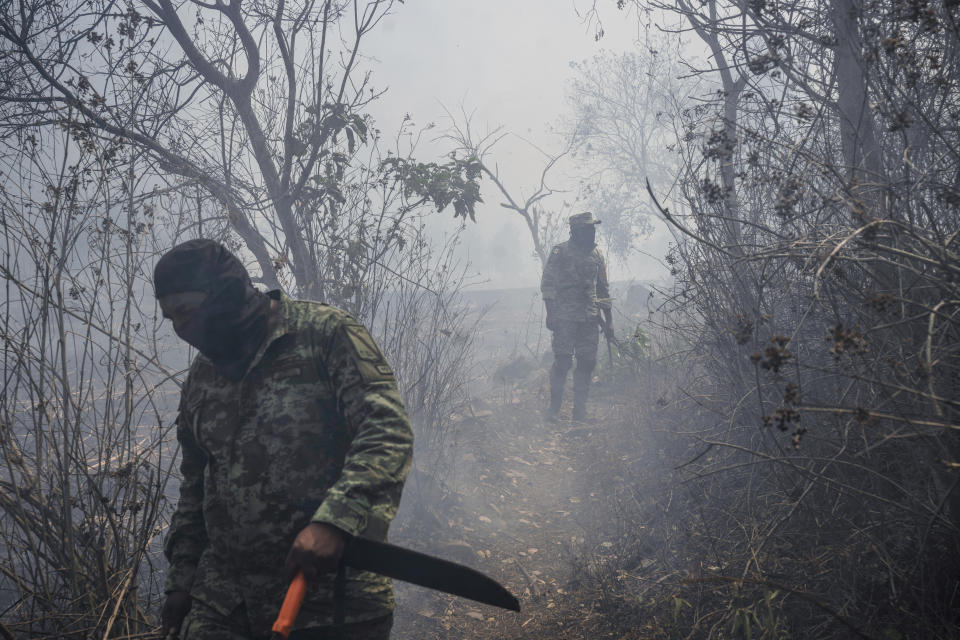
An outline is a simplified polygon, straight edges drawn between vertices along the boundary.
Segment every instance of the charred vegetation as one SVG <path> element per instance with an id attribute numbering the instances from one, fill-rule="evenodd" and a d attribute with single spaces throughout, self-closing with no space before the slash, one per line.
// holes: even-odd
<path id="1" fill-rule="evenodd" d="M 0 267 L 4 392 L 0 401 L 0 636 L 15 638 L 139 638 L 154 633 L 164 571 L 161 544 L 178 484 L 172 426 L 177 390 L 190 357 L 159 319 L 148 283 L 151 265 L 164 249 L 189 237 L 215 237 L 243 256 L 260 285 L 340 305 L 369 325 L 397 374 L 417 431 L 417 453 L 392 541 L 479 567 L 522 595 L 523 614 L 506 614 L 400 585 L 395 638 L 954 638 L 960 626 L 960 7 L 950 0 L 600 1 L 587 13 L 599 36 L 610 20 L 649 21 L 636 50 L 575 63 L 559 153 L 545 154 L 539 178 L 525 193 L 495 163 L 503 130 L 480 134 L 465 114 L 439 137 L 450 153 L 435 162 L 418 160 L 422 130 L 407 117 L 396 132 L 383 133 L 366 109 L 381 97 L 358 53 L 395 2 L 184 3 L 157 2 L 10 2 L 0 6 Z M 662 258 L 670 279 L 616 288 L 616 343 L 601 347 L 587 422 L 572 421 L 568 404 L 553 423 L 545 417 L 549 343 L 536 290 L 473 291 L 454 236 L 439 244 L 427 225 L 442 210 L 465 222 L 480 211 L 482 182 L 522 224 L 539 261 L 562 235 L 566 215 L 590 207 L 602 220 L 600 243 L 616 261 L 637 253 L 657 223 L 672 236 Z M 573 160 L 586 187 L 567 198 L 556 175 Z"/>

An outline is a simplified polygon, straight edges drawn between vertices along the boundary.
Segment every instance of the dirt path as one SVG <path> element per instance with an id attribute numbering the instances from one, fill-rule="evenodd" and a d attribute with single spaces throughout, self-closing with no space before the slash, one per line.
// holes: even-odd
<path id="1" fill-rule="evenodd" d="M 586 547 L 593 562 L 604 562 L 604 553 L 614 545 L 602 539 L 609 488 L 592 484 L 615 476 L 608 465 L 618 462 L 616 452 L 597 453 L 606 446 L 599 419 L 584 427 L 562 420 L 555 424 L 545 423 L 538 409 L 542 401 L 532 394 L 514 400 L 504 399 L 461 424 L 455 448 L 457 464 L 448 481 L 454 490 L 440 500 L 445 512 L 399 518 L 394 541 L 473 566 L 504 583 L 521 600 L 522 612 L 517 614 L 397 583 L 398 609 L 394 637 L 399 639 L 452 638 L 567 638 L 608 637 L 587 631 L 583 622 L 596 615 L 594 599 L 578 589 L 577 558 Z"/>

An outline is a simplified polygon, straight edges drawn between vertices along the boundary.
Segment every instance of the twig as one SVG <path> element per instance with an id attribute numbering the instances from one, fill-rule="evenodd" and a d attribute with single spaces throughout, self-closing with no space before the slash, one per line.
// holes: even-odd
<path id="1" fill-rule="evenodd" d="M 111 631 L 130 586 L 134 576 L 134 571 L 132 567 L 128 571 L 127 577 L 124 582 L 120 592 L 116 599 L 115 605 L 112 613 L 107 623 L 102 640 L 109 640 Z"/>
<path id="2" fill-rule="evenodd" d="M 728 251 L 694 233 L 679 223 L 669 212 L 669 211 L 660 204 L 653 192 L 649 180 L 645 178 L 646 188 L 656 208 L 667 221 L 683 233 L 691 237 L 701 243 L 729 257 L 737 257 Z"/>
<path id="3" fill-rule="evenodd" d="M 532 595 L 537 596 L 539 595 L 538 590 L 535 583 L 533 579 L 525 569 L 519 561 L 519 560 L 515 558 L 514 561 L 516 565 L 525 579 Z"/>
<path id="4" fill-rule="evenodd" d="M 858 637 L 867 640 L 875 640 L 874 637 L 866 634 L 839 613 L 815 597 L 807 593 L 799 591 L 785 585 L 762 578 L 734 578 L 726 576 L 700 576 L 702 577 L 684 579 L 679 582 L 688 584 L 711 583 L 728 583 L 739 584 L 746 583 L 763 585 L 789 593 L 819 608 L 830 615 L 850 630 Z"/>

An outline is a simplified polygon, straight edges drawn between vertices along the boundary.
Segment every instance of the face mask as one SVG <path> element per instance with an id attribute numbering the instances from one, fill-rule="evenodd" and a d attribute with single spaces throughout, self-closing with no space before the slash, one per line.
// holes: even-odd
<path id="1" fill-rule="evenodd" d="M 211 360 L 219 372 L 234 379 L 242 377 L 263 341 L 267 332 L 270 304 L 268 297 L 254 288 L 242 263 L 221 244 L 206 238 L 186 242 L 173 248 L 158 261 L 154 271 L 154 288 L 166 315 L 173 319 L 177 334 Z M 198 295 L 203 304 L 197 304 Z"/>
<path id="2" fill-rule="evenodd" d="M 220 372 L 234 379 L 242 377 L 263 341 L 267 329 L 269 313 L 269 298 L 248 284 L 233 280 L 223 283 L 222 287 L 212 292 L 193 320 L 186 325 L 182 338 L 194 346 L 204 355 L 209 358 Z"/>
<path id="3" fill-rule="evenodd" d="M 591 248 L 595 246 L 596 228 L 593 224 L 588 226 L 577 226 L 571 227 L 571 240 L 578 246 L 587 248 Z"/>
<path id="4" fill-rule="evenodd" d="M 200 314 L 208 296 L 206 292 L 194 291 L 187 291 L 167 295 L 158 299 L 164 318 L 172 323 L 175 332 L 179 337 L 195 347 L 202 336 L 198 333 Z"/>

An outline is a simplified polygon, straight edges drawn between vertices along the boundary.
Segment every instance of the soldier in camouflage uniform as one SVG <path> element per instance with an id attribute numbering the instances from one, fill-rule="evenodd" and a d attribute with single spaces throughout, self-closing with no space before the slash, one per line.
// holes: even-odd
<path id="1" fill-rule="evenodd" d="M 325 304 L 293 300 L 277 291 L 265 294 L 255 290 L 243 265 L 219 243 L 197 239 L 176 247 L 162 257 L 155 268 L 155 291 L 164 316 L 172 320 L 176 334 L 199 350 L 182 390 L 176 429 L 182 455 L 180 497 L 166 540 L 165 553 L 169 562 L 162 632 L 186 640 L 246 640 L 268 636 L 291 576 L 302 569 L 310 585 L 291 640 L 336 637 L 377 640 L 389 638 L 394 602 L 390 579 L 371 573 L 347 569 L 340 584 L 341 598 L 334 598 L 336 570 L 346 541 L 353 535 L 385 540 L 411 463 L 412 431 L 392 372 L 367 330 L 347 313 Z"/>
<path id="2" fill-rule="evenodd" d="M 553 247 L 543 271 L 541 289 L 546 308 L 546 326 L 551 331 L 554 361 L 550 374 L 551 391 L 549 413 L 552 420 L 561 408 L 564 385 L 575 356 L 577 364 L 573 374 L 573 420 L 582 421 L 586 418 L 586 403 L 593 370 L 596 364 L 600 328 L 608 335 L 613 333 L 612 316 L 605 262 L 595 244 L 596 225 L 600 223 L 590 212 L 570 216 L 570 240 Z"/>

